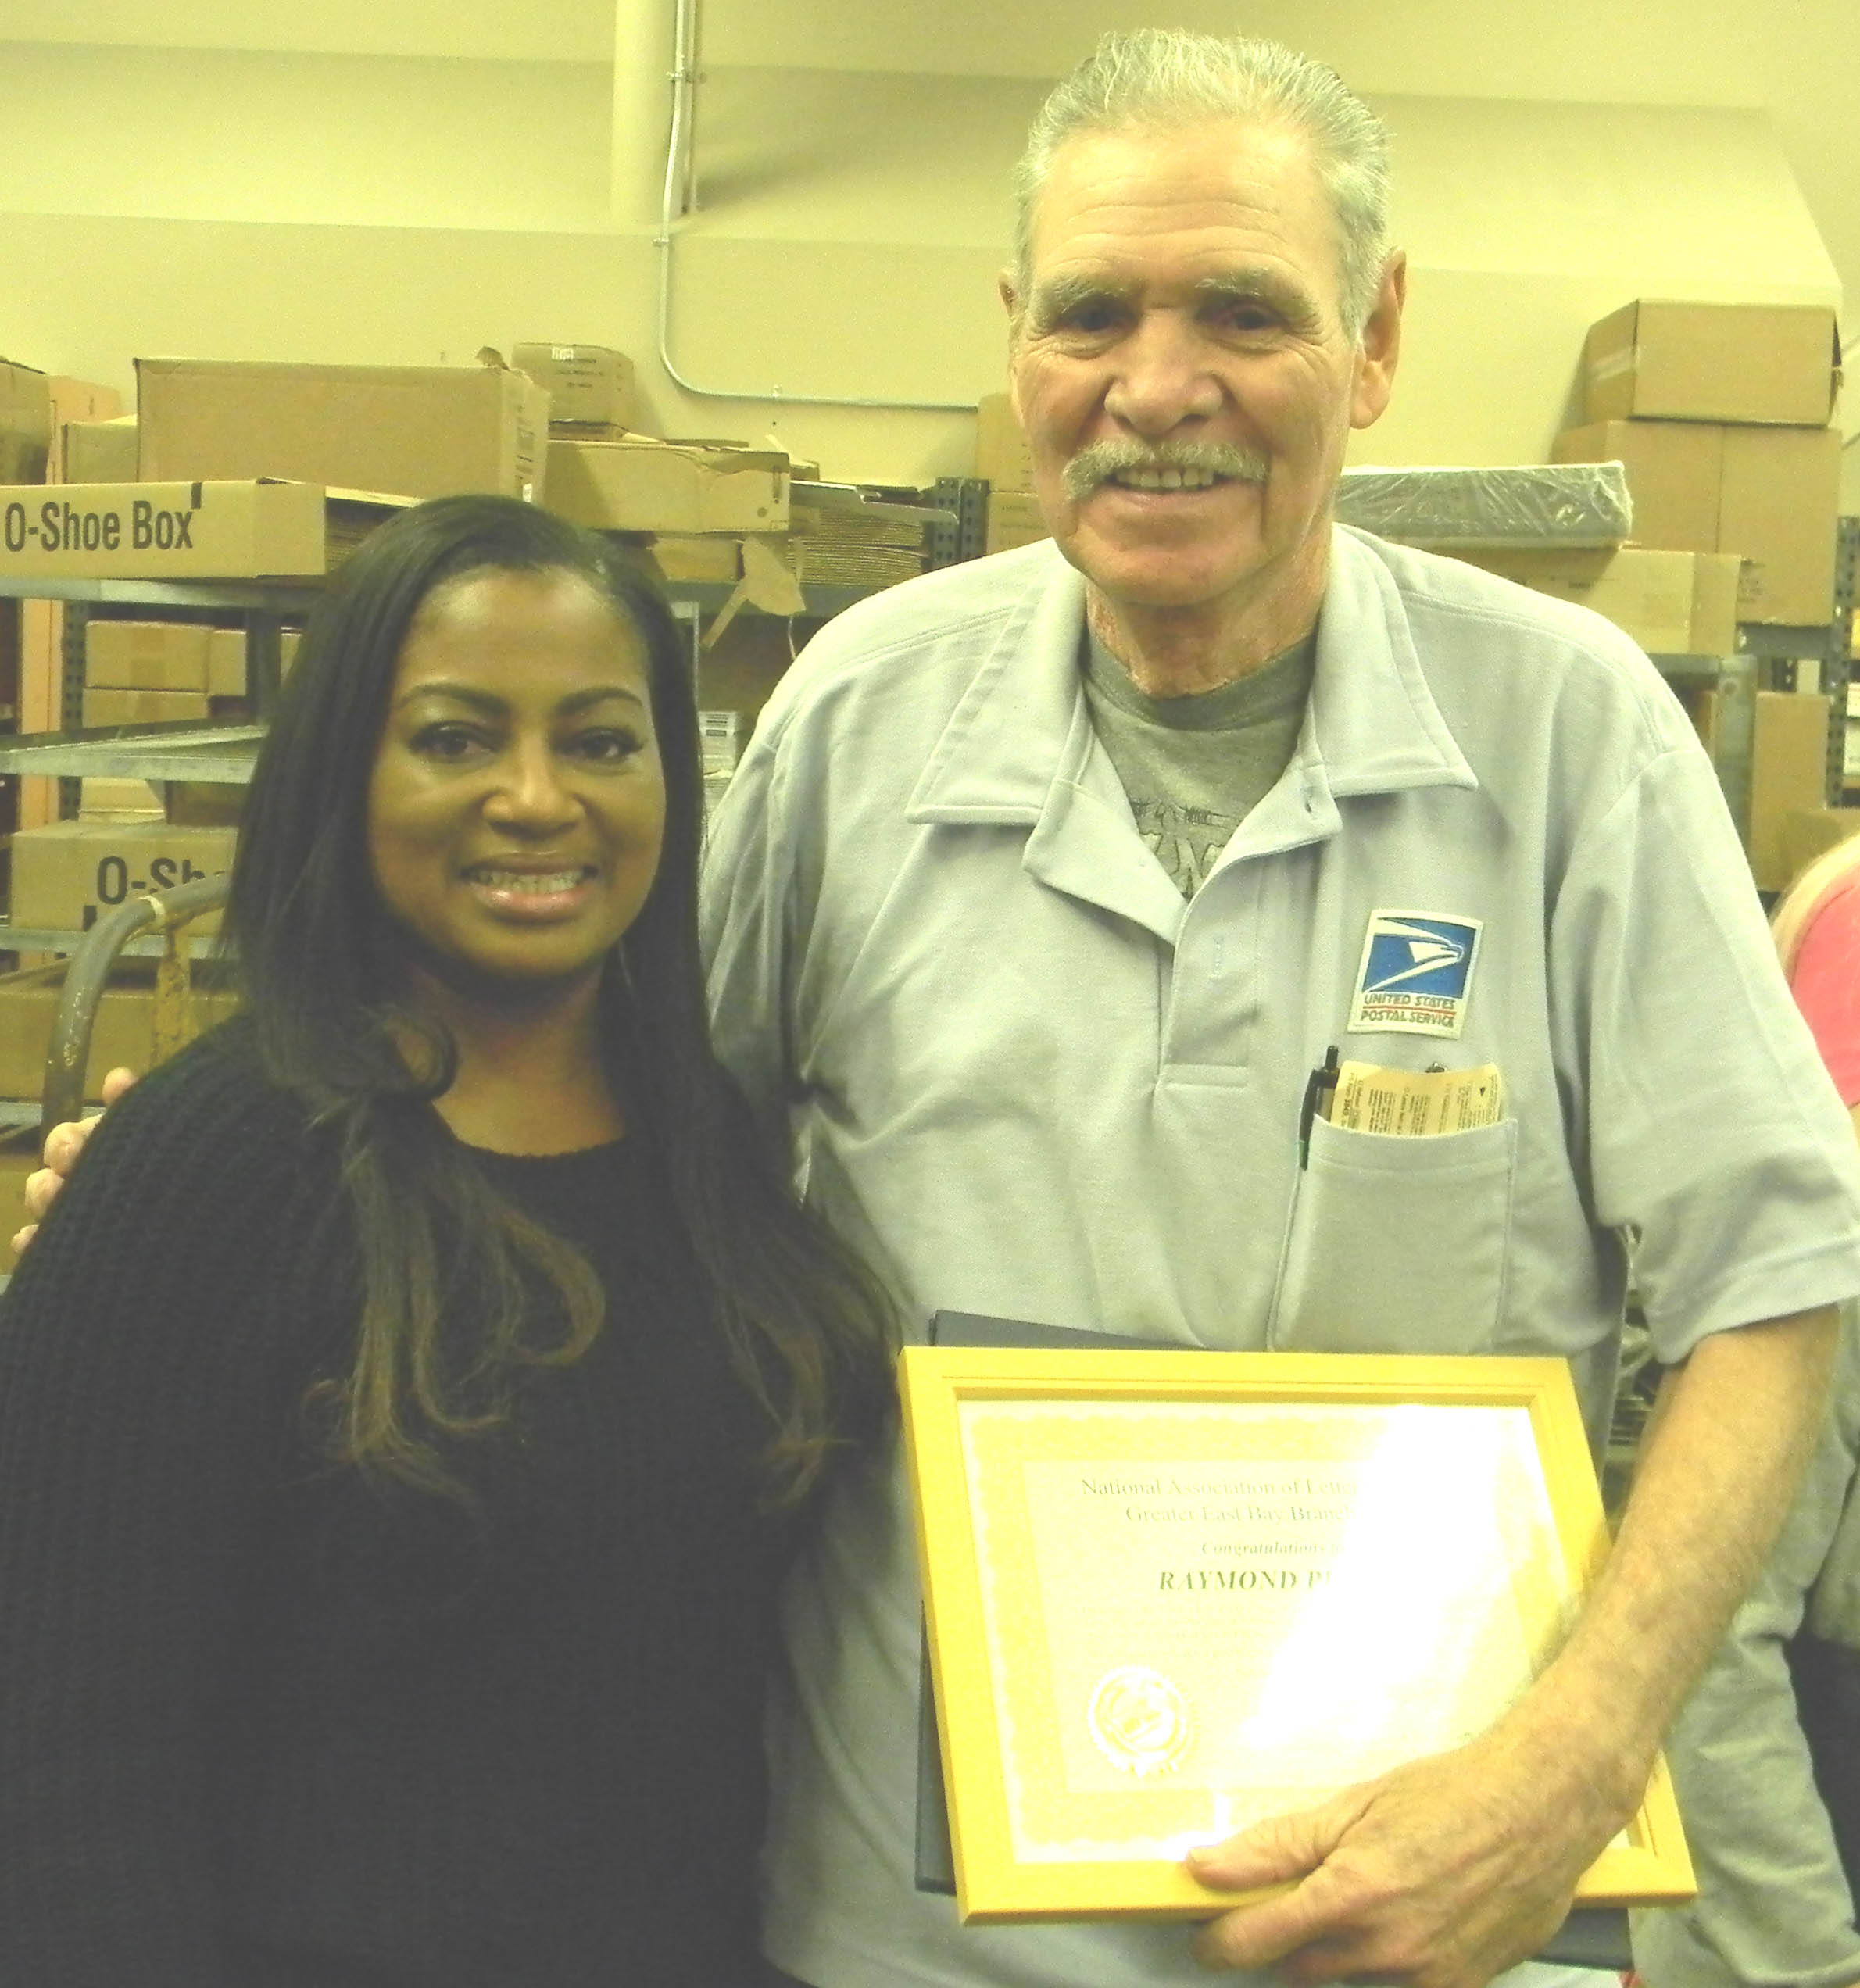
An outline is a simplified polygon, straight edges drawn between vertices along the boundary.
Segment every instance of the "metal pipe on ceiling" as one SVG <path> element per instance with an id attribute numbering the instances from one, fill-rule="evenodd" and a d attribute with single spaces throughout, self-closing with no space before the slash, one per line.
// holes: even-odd
<path id="1" fill-rule="evenodd" d="M 671 73 L 671 111 L 658 234 L 653 238 L 658 256 L 656 314 L 658 357 L 664 371 L 674 384 L 692 396 L 789 405 L 907 411 L 973 412 L 973 402 L 786 393 L 778 385 L 765 388 L 707 386 L 696 382 L 680 370 L 671 352 L 672 294 L 674 284 L 676 224 L 695 207 L 696 90 L 699 81 L 700 0 L 674 0 L 674 59 Z"/>

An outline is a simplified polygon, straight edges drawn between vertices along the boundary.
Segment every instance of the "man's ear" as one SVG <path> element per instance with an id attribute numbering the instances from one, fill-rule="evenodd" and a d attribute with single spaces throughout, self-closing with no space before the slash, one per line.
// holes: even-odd
<path id="1" fill-rule="evenodd" d="M 1010 400 L 1018 421 L 1021 419 L 1016 366 L 1014 362 L 1018 344 L 1022 316 L 1022 301 L 1015 288 L 1013 272 L 1004 268 L 997 274 L 997 289 L 1008 319 L 1008 388 Z"/>
<path id="2" fill-rule="evenodd" d="M 1376 299 L 1362 330 L 1351 406 L 1351 426 L 1358 429 L 1368 427 L 1380 417 L 1389 402 L 1399 356 L 1402 317 L 1405 303 L 1407 265 L 1404 252 L 1393 251 L 1386 262 Z"/>

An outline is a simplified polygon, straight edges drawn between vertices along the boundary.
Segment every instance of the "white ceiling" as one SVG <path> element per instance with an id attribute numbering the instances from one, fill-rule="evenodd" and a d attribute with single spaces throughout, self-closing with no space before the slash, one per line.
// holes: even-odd
<path id="1" fill-rule="evenodd" d="M 0 0 L 0 40 L 98 45 L 395 55 L 439 55 L 507 61 L 609 62 L 613 53 L 616 0 Z"/>

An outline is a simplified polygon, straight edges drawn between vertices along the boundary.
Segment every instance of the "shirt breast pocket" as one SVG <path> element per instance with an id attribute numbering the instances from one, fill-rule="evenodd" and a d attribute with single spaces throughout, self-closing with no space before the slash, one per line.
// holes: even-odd
<path id="1" fill-rule="evenodd" d="M 1504 1304 L 1516 1151 L 1515 1120 L 1433 1136 L 1405 1137 L 1340 1128 L 1319 1119 L 1311 1125 L 1307 1163 L 1297 1178 L 1268 1339 L 1275 1349 L 1332 1352 L 1471 1353 L 1490 1350 Z"/>

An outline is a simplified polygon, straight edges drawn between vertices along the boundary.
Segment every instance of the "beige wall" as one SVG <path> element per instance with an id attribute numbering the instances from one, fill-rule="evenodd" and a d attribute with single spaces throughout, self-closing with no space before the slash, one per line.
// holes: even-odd
<path id="1" fill-rule="evenodd" d="M 558 0 L 545 9 L 457 0 L 7 0 L 0 30 L 0 352 L 127 388 L 136 352 L 434 363 L 524 338 L 611 342 L 635 355 L 651 424 L 669 433 L 774 436 L 836 475 L 915 480 L 966 467 L 971 425 L 958 415 L 817 409 L 793 403 L 808 392 L 965 402 L 1000 378 L 1002 330 L 992 283 L 1007 222 L 1001 182 L 1041 84 L 1083 51 L 1098 28 L 1143 17 L 1226 29 L 1231 5 L 988 0 L 706 0 L 700 152 L 705 206 L 681 232 L 673 349 L 688 377 L 758 397 L 718 401 L 680 394 L 653 363 L 655 266 L 649 213 L 660 159 L 669 0 Z M 1397 136 L 1398 223 L 1416 264 L 1409 341 L 1394 407 L 1359 459 L 1493 461 L 1540 453 L 1561 417 L 1582 326 L 1637 292 L 1837 299 L 1843 270 L 1860 281 L 1860 175 L 1849 171 L 1844 79 L 1860 74 L 1860 9 L 1847 4 L 1507 0 L 1475 13 L 1459 0 L 1302 6 L 1259 0 L 1248 27 L 1300 41 L 1377 98 Z"/>

